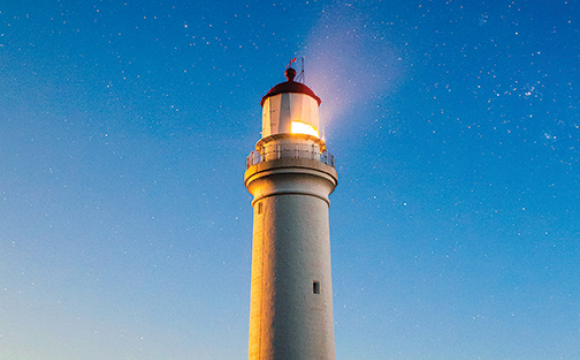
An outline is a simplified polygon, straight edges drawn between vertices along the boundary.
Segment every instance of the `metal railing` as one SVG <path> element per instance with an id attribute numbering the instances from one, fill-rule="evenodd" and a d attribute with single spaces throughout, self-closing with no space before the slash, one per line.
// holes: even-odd
<path id="1" fill-rule="evenodd" d="M 318 149 L 313 147 L 305 147 L 303 148 L 297 147 L 291 148 L 269 149 L 262 148 L 261 153 L 255 150 L 252 151 L 247 158 L 246 164 L 248 168 L 259 163 L 284 158 L 300 158 L 317 160 L 324 164 L 335 167 L 335 160 L 334 155 L 325 150 L 321 154 Z"/>

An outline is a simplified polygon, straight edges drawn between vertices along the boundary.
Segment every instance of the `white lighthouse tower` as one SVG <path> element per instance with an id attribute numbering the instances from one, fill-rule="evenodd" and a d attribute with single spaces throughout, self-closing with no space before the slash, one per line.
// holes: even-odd
<path id="1" fill-rule="evenodd" d="M 297 71 L 289 67 L 286 71 L 287 81 L 274 86 L 262 99 L 263 114 L 262 123 L 262 137 L 248 158 L 244 184 L 253 196 L 252 204 L 254 209 L 249 352 L 249 360 L 335 360 L 329 231 L 329 195 L 337 186 L 337 174 L 334 168 L 334 158 L 327 151 L 320 134 L 321 129 L 318 110 L 321 100 L 306 85 L 293 81 Z"/>

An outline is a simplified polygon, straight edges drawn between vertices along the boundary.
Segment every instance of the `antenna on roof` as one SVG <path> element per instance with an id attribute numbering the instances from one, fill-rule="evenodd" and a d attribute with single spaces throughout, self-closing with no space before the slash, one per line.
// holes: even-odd
<path id="1" fill-rule="evenodd" d="M 304 62 L 304 57 L 301 57 L 301 62 L 302 68 L 301 72 L 297 75 L 296 80 L 297 81 L 301 81 L 299 82 L 305 83 L 305 79 Z"/>

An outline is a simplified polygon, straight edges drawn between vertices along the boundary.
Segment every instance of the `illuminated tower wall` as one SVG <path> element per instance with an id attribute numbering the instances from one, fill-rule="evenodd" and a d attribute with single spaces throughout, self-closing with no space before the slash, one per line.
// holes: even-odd
<path id="1" fill-rule="evenodd" d="M 249 360 L 335 360 L 328 208 L 329 204 L 328 196 L 337 186 L 337 174 L 334 168 L 334 159 L 326 150 L 325 142 L 320 138 L 318 110 L 321 101 L 306 85 L 293 81 L 296 72 L 289 68 L 286 73 L 288 81 L 275 86 L 262 99 L 263 114 L 262 137 L 248 158 L 244 184 L 252 195 L 254 212 L 249 353 Z"/>

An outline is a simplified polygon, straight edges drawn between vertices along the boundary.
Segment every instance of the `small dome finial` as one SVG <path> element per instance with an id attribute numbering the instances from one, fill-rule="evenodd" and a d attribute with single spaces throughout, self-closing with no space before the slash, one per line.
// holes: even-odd
<path id="1" fill-rule="evenodd" d="M 290 67 L 291 68 L 286 69 L 285 74 L 286 77 L 288 81 L 294 81 L 294 79 L 296 75 L 296 70 Z"/>

